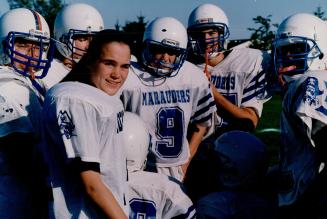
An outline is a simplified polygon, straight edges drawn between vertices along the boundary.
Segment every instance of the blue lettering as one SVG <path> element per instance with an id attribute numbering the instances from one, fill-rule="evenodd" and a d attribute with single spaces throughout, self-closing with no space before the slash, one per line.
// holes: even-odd
<path id="1" fill-rule="evenodd" d="M 235 87 L 235 77 L 231 77 L 231 83 L 230 81 L 231 85 L 231 89 L 233 89 L 234 91 Z"/>
<path id="2" fill-rule="evenodd" d="M 161 104 L 166 104 L 167 103 L 164 92 L 162 91 L 160 91 L 161 100 Z"/>
<path id="3" fill-rule="evenodd" d="M 148 101 L 148 105 L 154 105 L 154 101 L 153 98 L 152 93 L 148 93 L 149 100 Z"/>
<path id="4" fill-rule="evenodd" d="M 146 93 L 142 93 L 142 105 L 147 105 L 147 102 Z"/>
<path id="5" fill-rule="evenodd" d="M 119 111 L 121 112 L 117 113 L 117 133 L 121 132 L 123 129 L 123 121 L 124 111 Z"/>
<path id="6" fill-rule="evenodd" d="M 155 104 L 158 105 L 160 104 L 159 97 L 157 92 L 154 92 L 154 96 Z"/>
<path id="7" fill-rule="evenodd" d="M 165 91 L 166 96 L 167 100 L 167 103 L 171 103 L 171 92 L 169 91 Z"/>

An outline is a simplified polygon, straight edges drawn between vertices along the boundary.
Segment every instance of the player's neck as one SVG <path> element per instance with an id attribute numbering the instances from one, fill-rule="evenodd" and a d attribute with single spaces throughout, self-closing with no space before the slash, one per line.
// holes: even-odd
<path id="1" fill-rule="evenodd" d="M 210 59 L 209 58 L 208 64 L 213 67 L 217 65 L 221 62 L 222 62 L 225 57 L 225 56 L 223 52 L 221 52 L 217 54 L 218 55 L 214 57 Z"/>

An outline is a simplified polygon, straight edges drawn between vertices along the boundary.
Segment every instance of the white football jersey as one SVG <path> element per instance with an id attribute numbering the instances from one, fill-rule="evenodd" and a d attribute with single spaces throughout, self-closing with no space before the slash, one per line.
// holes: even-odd
<path id="1" fill-rule="evenodd" d="M 263 88 L 265 81 L 265 74 L 268 67 L 269 59 L 269 55 L 265 52 L 259 50 L 247 48 L 240 48 L 238 49 L 233 49 L 223 61 L 214 67 L 208 66 L 208 69 L 211 74 L 211 81 L 218 91 L 233 104 L 239 107 L 249 107 L 253 108 L 258 116 L 261 116 L 264 101 L 262 97 L 265 91 Z M 216 123 L 216 127 L 228 127 L 230 121 L 222 115 L 219 115 L 219 119 Z M 204 70 L 205 64 L 201 64 L 197 66 Z"/>
<path id="2" fill-rule="evenodd" d="M 70 69 L 63 64 L 63 63 L 56 59 L 53 59 L 52 63 L 51 61 L 51 66 L 48 71 L 47 75 L 43 78 L 41 80 L 44 84 L 47 90 L 51 88 L 53 86 L 61 81 L 70 71 Z"/>
<path id="3" fill-rule="evenodd" d="M 89 204 L 86 197 L 83 193 L 84 189 L 79 178 L 79 173 L 70 170 L 66 164 L 75 158 L 79 158 L 85 162 L 94 162 L 100 164 L 100 173 L 104 183 L 108 186 L 119 204 L 128 213 L 124 195 L 127 188 L 127 176 L 126 157 L 123 145 L 122 131 L 123 129 L 123 106 L 120 100 L 117 96 L 109 96 L 104 92 L 92 86 L 77 82 L 64 82 L 56 85 L 48 91 L 45 101 L 43 111 L 43 115 L 45 123 L 45 134 L 47 145 L 44 147 L 46 159 L 48 161 L 50 172 L 49 182 L 53 190 L 54 201 L 53 206 L 55 218 L 84 218 L 86 214 L 89 216 L 85 218 L 97 218 L 94 213 Z"/>
<path id="4" fill-rule="evenodd" d="M 280 156 L 280 166 L 282 174 L 282 181 L 289 185 L 279 193 L 279 202 L 280 206 L 293 204 L 303 193 L 318 173 L 320 164 L 315 155 L 314 143 L 311 137 L 321 128 L 327 125 L 327 71 L 313 71 L 305 73 L 291 84 L 285 94 L 282 105 L 281 122 L 281 142 L 282 144 Z"/>
<path id="5" fill-rule="evenodd" d="M 43 97 L 33 85 L 29 79 L 17 73 L 10 67 L 0 66 L 0 106 L 1 104 L 0 113 L 0 138 L 14 132 L 31 133 L 40 134 L 40 125 L 41 106 L 43 99 Z"/>
<path id="6" fill-rule="evenodd" d="M 130 206 L 130 218 L 140 218 L 153 219 L 157 218 L 166 219 L 170 219 L 174 217 L 181 218 L 195 218 L 195 209 L 191 200 L 184 192 L 182 188 L 182 184 L 162 174 L 143 171 L 130 172 L 128 181 L 129 189 L 128 197 Z"/>
<path id="7" fill-rule="evenodd" d="M 14 133 L 29 133 L 34 135 L 36 141 L 40 140 L 41 124 L 41 103 L 43 98 L 32 85 L 29 79 L 17 73 L 11 67 L 0 66 L 0 139 Z M 15 168 L 11 167 L 12 163 L 7 161 L 15 157 L 15 154 L 10 154 L 10 158 L 8 155 L 7 150 L 1 150 L 6 145 L 0 145 L 0 213 L 0 218 L 21 218 L 30 217 L 27 212 L 31 211 L 32 207 L 31 197 L 33 197 L 32 191 L 23 179 L 19 178 L 13 173 Z M 20 150 L 15 153 L 23 153 L 24 149 Z M 23 148 L 25 145 L 18 145 Z M 26 164 L 31 166 L 31 163 Z"/>
<path id="8" fill-rule="evenodd" d="M 137 63 L 132 62 L 132 66 L 122 90 L 122 99 L 126 110 L 138 114 L 145 122 L 152 136 L 152 145 L 151 150 L 156 156 L 156 164 L 160 167 L 178 166 L 187 162 L 190 154 L 187 138 L 187 129 L 190 122 L 196 123 L 206 127 L 211 127 L 211 115 L 216 109 L 214 101 L 211 92 L 209 83 L 203 72 L 202 72 L 194 65 L 186 61 L 176 76 L 172 77 L 157 78 L 146 72 L 139 67 Z"/>

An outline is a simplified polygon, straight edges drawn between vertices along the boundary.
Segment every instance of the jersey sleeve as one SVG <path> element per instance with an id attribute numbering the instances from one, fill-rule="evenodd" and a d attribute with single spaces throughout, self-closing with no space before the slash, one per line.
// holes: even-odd
<path id="1" fill-rule="evenodd" d="M 13 82 L 8 83 L 4 84 L 0 87 L 0 138 L 15 132 L 22 133 L 33 133 L 37 134 L 40 130 L 40 124 L 41 106 L 39 101 L 36 95 L 27 87 L 18 85 Z M 15 92 L 14 94 L 10 92 Z"/>
<path id="2" fill-rule="evenodd" d="M 241 100 L 241 106 L 244 107 L 250 107 L 254 109 L 259 117 L 261 116 L 264 102 L 267 101 L 265 98 L 267 90 L 266 89 L 266 76 L 269 66 L 269 62 L 270 58 L 269 54 L 268 54 L 264 52 L 260 52 L 261 56 L 259 56 L 255 59 L 255 63 L 251 72 L 249 72 L 245 81 L 245 85 L 243 91 L 243 96 Z"/>
<path id="3" fill-rule="evenodd" d="M 301 88 L 303 88 L 303 91 L 298 100 L 295 108 L 295 112 L 302 121 L 306 124 L 308 138 L 311 139 L 313 135 L 323 127 L 327 125 L 327 94 L 326 90 L 327 86 L 326 82 L 315 77 L 309 77 L 302 83 Z M 313 146 L 315 144 L 312 142 Z"/>
<path id="4" fill-rule="evenodd" d="M 195 93 L 195 99 L 194 104 L 195 104 L 193 113 L 190 121 L 197 124 L 201 124 L 202 126 L 209 127 L 212 125 L 212 114 L 217 111 L 216 110 L 216 105 L 211 92 L 210 85 L 209 83 L 201 83 L 203 84 L 196 89 L 198 89 Z"/>
<path id="5" fill-rule="evenodd" d="M 95 107 L 88 103 L 78 100 L 74 100 L 66 99 L 68 100 L 59 101 L 56 107 L 56 111 L 57 123 L 60 129 L 60 133 L 63 141 L 66 152 L 67 158 L 79 158 L 85 162 L 95 162 L 100 163 L 100 152 L 99 143 L 100 139 L 98 135 L 98 129 L 97 122 L 99 118 L 99 115 Z"/>

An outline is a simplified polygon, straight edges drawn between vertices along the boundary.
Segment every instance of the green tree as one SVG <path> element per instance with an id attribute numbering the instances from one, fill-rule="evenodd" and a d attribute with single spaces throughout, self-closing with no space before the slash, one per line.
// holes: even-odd
<path id="1" fill-rule="evenodd" d="M 321 6 L 318 6 L 314 12 L 313 12 L 315 16 L 316 16 L 324 20 L 327 20 L 327 18 L 325 16 L 325 11 L 322 10 Z"/>
<path id="2" fill-rule="evenodd" d="M 259 24 L 259 28 L 248 28 L 249 31 L 253 32 L 251 35 L 250 39 L 252 43 L 251 47 L 254 48 L 262 50 L 270 50 L 274 39 L 275 38 L 276 30 L 272 30 L 272 28 L 277 28 L 279 24 L 272 24 L 271 18 L 271 14 L 266 17 L 258 16 L 252 19 L 256 23 L 254 24 Z"/>
<path id="3" fill-rule="evenodd" d="M 123 31 L 130 36 L 133 41 L 132 50 L 133 54 L 138 58 L 140 58 L 140 54 L 142 49 L 141 47 L 143 39 L 143 36 L 147 23 L 144 16 L 141 15 L 137 17 L 137 21 L 131 21 L 133 22 L 127 21 L 125 24 L 122 28 Z M 115 28 L 119 30 L 120 28 L 120 26 L 117 21 Z"/>
<path id="4" fill-rule="evenodd" d="M 32 0 L 34 1 L 26 0 L 7 0 L 9 5 L 10 9 L 18 8 L 22 8 L 21 7 L 30 9 L 34 10 L 38 12 L 44 17 L 48 24 L 52 33 L 55 18 L 59 10 L 65 5 L 62 1 L 63 0 Z"/>

